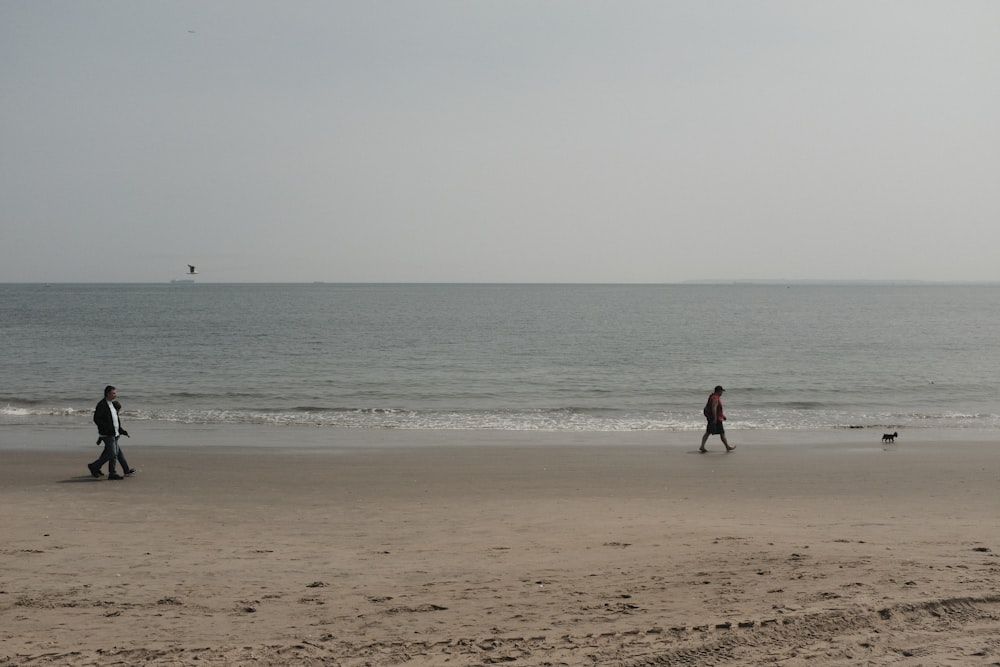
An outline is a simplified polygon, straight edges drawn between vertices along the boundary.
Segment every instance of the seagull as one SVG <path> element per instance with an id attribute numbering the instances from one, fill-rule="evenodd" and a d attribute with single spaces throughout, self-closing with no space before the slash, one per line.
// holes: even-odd
<path id="1" fill-rule="evenodd" d="M 193 265 L 187 265 L 189 268 L 188 274 L 191 275 L 197 274 L 196 267 Z"/>

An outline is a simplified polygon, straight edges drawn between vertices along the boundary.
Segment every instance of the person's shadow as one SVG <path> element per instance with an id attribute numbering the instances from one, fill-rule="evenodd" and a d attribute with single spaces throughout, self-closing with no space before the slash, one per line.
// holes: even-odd
<path id="1" fill-rule="evenodd" d="M 89 475 L 75 477 L 67 479 L 60 480 L 59 483 L 73 483 L 94 482 L 101 481 L 106 478 L 102 477 L 96 478 L 88 474 Z"/>

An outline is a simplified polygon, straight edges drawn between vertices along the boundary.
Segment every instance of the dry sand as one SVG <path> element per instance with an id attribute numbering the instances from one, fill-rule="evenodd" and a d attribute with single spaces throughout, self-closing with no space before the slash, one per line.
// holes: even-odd
<path id="1" fill-rule="evenodd" d="M 169 427 L 135 423 L 123 446 L 138 475 L 121 482 L 91 479 L 84 465 L 99 453 L 88 432 L 5 426 L 0 438 L 0 665 L 794 665 L 1000 665 L 1000 544 L 997 448 L 992 438 L 954 442 L 903 432 L 896 445 L 882 447 L 876 433 L 732 434 L 737 451 L 697 454 L 698 434 L 565 434 L 447 433 Z"/>

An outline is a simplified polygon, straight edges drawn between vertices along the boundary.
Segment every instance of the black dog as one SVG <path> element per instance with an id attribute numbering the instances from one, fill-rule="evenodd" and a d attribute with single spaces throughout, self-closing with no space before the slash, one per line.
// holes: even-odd
<path id="1" fill-rule="evenodd" d="M 892 443 L 898 435 L 897 431 L 890 434 L 884 434 L 882 437 L 882 441 L 883 443 L 887 442 Z"/>

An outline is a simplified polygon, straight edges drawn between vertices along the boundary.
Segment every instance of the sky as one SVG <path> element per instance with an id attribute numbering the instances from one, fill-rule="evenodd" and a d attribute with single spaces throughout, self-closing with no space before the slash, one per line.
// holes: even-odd
<path id="1" fill-rule="evenodd" d="M 198 266 L 200 282 L 477 282 L 666 283 L 713 279 L 1000 281 L 1000 3 L 991 1 L 554 1 L 122 0 L 0 0 L 0 282 L 159 282 L 181 277 L 188 263 Z"/>

